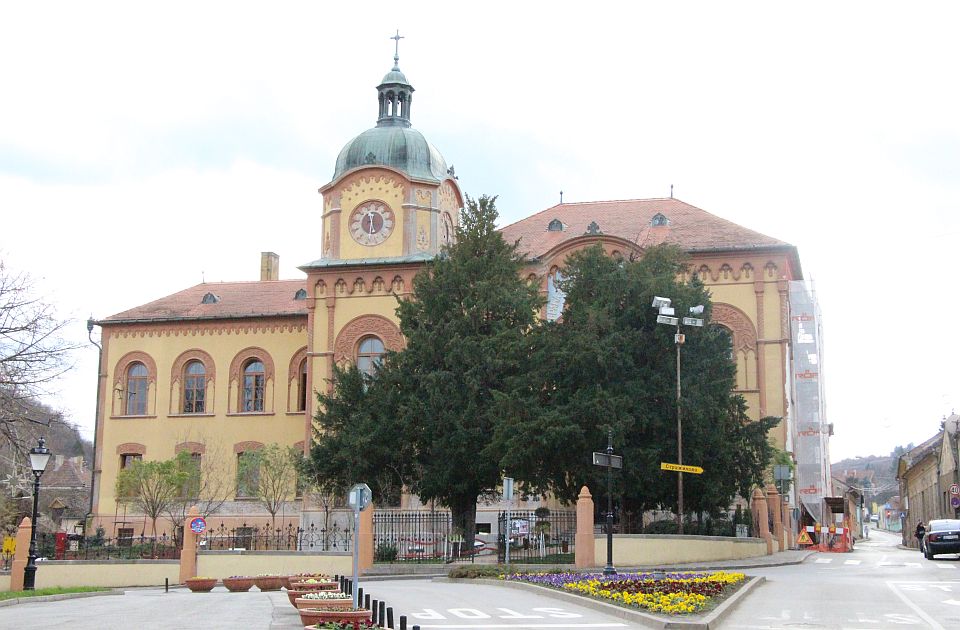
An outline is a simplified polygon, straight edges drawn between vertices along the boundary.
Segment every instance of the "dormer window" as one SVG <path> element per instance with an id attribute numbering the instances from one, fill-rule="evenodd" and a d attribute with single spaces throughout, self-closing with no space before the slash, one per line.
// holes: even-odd
<path id="1" fill-rule="evenodd" d="M 563 231 L 564 226 L 562 222 L 558 219 L 553 219 L 548 225 L 548 231 L 554 232 L 558 232 Z"/>
<path id="2" fill-rule="evenodd" d="M 669 222 L 666 216 L 661 213 L 657 213 L 652 218 L 650 223 L 652 227 L 668 226 Z"/>
<path id="3" fill-rule="evenodd" d="M 305 289 L 301 288 L 295 293 L 294 300 L 305 300 L 307 296 L 307 293 Z"/>
<path id="4" fill-rule="evenodd" d="M 201 301 L 202 304 L 214 304 L 219 302 L 220 298 L 214 294 L 208 291 L 203 297 Z"/>

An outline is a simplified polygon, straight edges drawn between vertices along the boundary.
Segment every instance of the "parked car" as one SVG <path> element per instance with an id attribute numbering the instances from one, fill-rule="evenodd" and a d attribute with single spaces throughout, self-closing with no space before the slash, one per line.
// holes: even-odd
<path id="1" fill-rule="evenodd" d="M 933 519 L 927 525 L 926 532 L 923 539 L 923 552 L 926 559 L 932 560 L 936 554 L 955 553 L 960 553 L 960 519 Z"/>
<path id="2" fill-rule="evenodd" d="M 879 521 L 879 515 L 875 514 L 874 514 L 870 516 L 870 521 L 874 523 L 878 523 Z"/>

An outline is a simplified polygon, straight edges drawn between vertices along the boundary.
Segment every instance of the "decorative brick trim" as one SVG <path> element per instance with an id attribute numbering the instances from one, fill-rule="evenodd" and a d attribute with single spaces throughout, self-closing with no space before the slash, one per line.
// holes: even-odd
<path id="1" fill-rule="evenodd" d="M 348 361 L 354 361 L 358 342 L 365 336 L 372 335 L 378 337 L 384 344 L 386 350 L 398 351 L 404 347 L 405 343 L 400 330 L 394 322 L 380 315 L 363 315 L 355 318 L 346 324 L 341 330 L 334 345 L 334 361 L 339 364 Z"/>
<path id="2" fill-rule="evenodd" d="M 126 378 L 126 374 L 129 367 L 132 363 L 139 362 L 145 365 L 148 371 L 148 381 L 152 384 L 156 382 L 157 376 L 157 368 L 154 359 L 146 353 L 141 351 L 131 351 L 121 357 L 115 366 L 114 375 L 114 385 L 122 388 Z"/>
<path id="3" fill-rule="evenodd" d="M 266 381 L 274 380 L 275 376 L 275 370 L 272 355 L 262 348 L 252 346 L 242 350 L 236 354 L 231 363 L 230 368 L 230 381 L 240 383 L 242 365 L 252 359 L 258 359 L 264 364 L 265 376 Z"/>
<path id="4" fill-rule="evenodd" d="M 288 366 L 287 409 L 288 412 L 299 412 L 298 405 L 300 397 L 299 387 L 300 383 L 300 364 L 307 358 L 307 346 L 304 346 L 293 355 Z M 307 407 L 311 404 L 309 394 L 306 399 Z M 308 364 L 307 370 L 309 382 L 309 372 L 310 368 Z"/>
<path id="5" fill-rule="evenodd" d="M 122 443 L 116 446 L 116 452 L 118 455 L 129 454 L 137 454 L 142 456 L 145 455 L 146 448 L 145 445 L 138 443 Z"/>
<path id="6" fill-rule="evenodd" d="M 175 453 L 185 452 L 194 453 L 205 454 L 206 450 L 204 444 L 197 442 L 183 442 L 175 445 Z"/>
<path id="7" fill-rule="evenodd" d="M 303 315 L 285 317 L 281 320 L 250 320 L 199 322 L 182 321 L 181 323 L 141 324 L 123 324 L 111 325 L 111 334 L 120 338 L 137 337 L 173 337 L 233 335 L 268 333 L 305 332 L 307 323 L 307 317 L 305 312 Z"/>
<path id="8" fill-rule="evenodd" d="M 733 348 L 735 352 L 757 351 L 757 335 L 755 327 L 746 314 L 737 307 L 724 303 L 713 303 L 712 318 L 713 322 L 723 325 L 731 331 L 733 336 Z"/>
<path id="9" fill-rule="evenodd" d="M 187 363 L 194 360 L 201 362 L 204 366 L 207 380 L 215 380 L 216 376 L 216 367 L 212 356 L 203 350 L 198 348 L 194 348 L 181 353 L 174 362 L 171 371 L 171 382 L 179 381 L 183 375 L 183 371 Z"/>
<path id="10" fill-rule="evenodd" d="M 234 444 L 233 449 L 234 453 L 238 454 L 263 448 L 264 444 L 256 441 L 245 441 Z"/>

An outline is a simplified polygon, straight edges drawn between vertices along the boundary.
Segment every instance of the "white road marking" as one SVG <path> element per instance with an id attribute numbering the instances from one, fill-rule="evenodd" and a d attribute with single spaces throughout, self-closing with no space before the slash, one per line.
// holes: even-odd
<path id="1" fill-rule="evenodd" d="M 956 565 L 946 564 L 936 564 L 935 566 L 942 569 L 956 569 L 957 567 Z"/>
<path id="2" fill-rule="evenodd" d="M 908 562 L 903 565 L 906 567 L 912 567 L 917 568 L 921 567 L 921 563 L 918 563 Z"/>
<path id="3" fill-rule="evenodd" d="M 832 558 L 816 558 L 815 563 L 821 564 L 830 563 L 832 562 Z"/>
<path id="4" fill-rule="evenodd" d="M 938 623 L 923 611 L 921 608 L 911 601 L 896 587 L 894 582 L 887 581 L 886 584 L 909 608 L 923 620 L 928 623 L 931 630 L 945 630 L 945 628 Z"/>
<path id="5" fill-rule="evenodd" d="M 861 560 L 847 560 L 843 562 L 846 565 L 857 565 L 861 564 Z"/>

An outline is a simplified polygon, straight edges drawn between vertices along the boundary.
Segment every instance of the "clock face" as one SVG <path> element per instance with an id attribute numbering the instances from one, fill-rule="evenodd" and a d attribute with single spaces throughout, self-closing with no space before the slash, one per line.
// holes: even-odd
<path id="1" fill-rule="evenodd" d="M 455 231 L 452 219 L 449 213 L 445 212 L 442 215 L 440 239 L 441 245 L 448 246 L 453 244 L 455 236 Z"/>
<path id="2" fill-rule="evenodd" d="M 350 233 L 359 244 L 370 246 L 377 245 L 383 242 L 391 235 L 395 220 L 392 210 L 385 203 L 374 201 L 363 204 L 354 210 L 350 218 Z"/>

